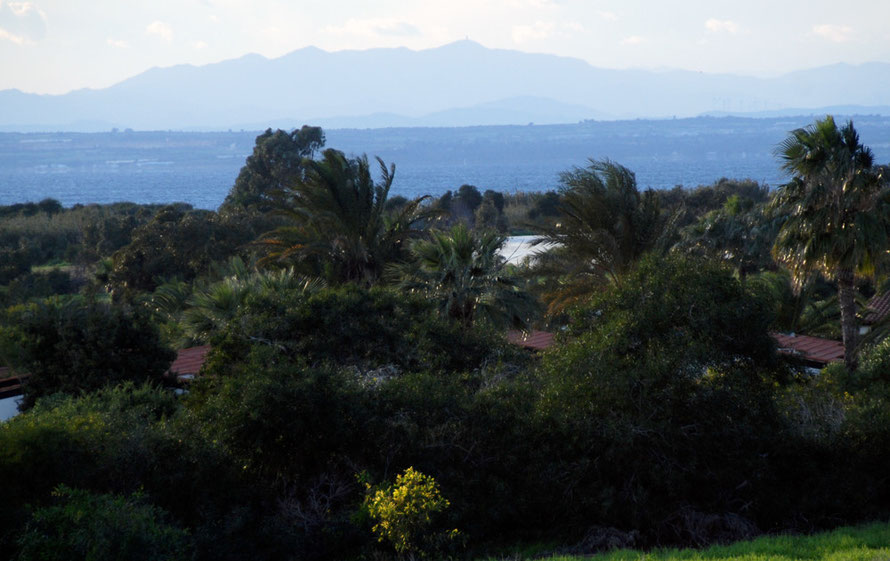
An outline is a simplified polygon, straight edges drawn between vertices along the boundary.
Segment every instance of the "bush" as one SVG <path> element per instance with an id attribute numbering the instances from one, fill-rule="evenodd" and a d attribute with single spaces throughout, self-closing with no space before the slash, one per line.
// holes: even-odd
<path id="1" fill-rule="evenodd" d="M 153 381 L 158 383 L 175 356 L 174 352 L 161 344 L 157 330 L 143 312 L 96 301 L 73 298 L 68 300 L 50 299 L 10 308 L 6 313 L 0 331 L 0 349 L 17 371 L 31 374 L 25 385 L 22 407 L 27 408 L 33 405 L 37 398 L 59 392 L 77 394 L 128 381 Z"/>
<path id="2" fill-rule="evenodd" d="M 160 209 L 149 222 L 138 227 L 132 231 L 132 240 L 125 246 L 117 250 L 112 257 L 113 264 L 109 279 L 117 297 L 131 298 L 140 291 L 152 291 L 166 278 L 176 277 L 189 281 L 209 272 L 212 263 L 222 261 L 242 250 L 242 246 L 252 240 L 255 234 L 245 224 L 238 221 L 227 222 L 211 211 L 193 210 L 183 205 L 169 205 Z"/>
<path id="3" fill-rule="evenodd" d="M 698 260 L 646 257 L 630 274 L 575 312 L 568 337 L 543 356 L 541 371 L 544 387 L 540 410 L 558 432 L 551 438 L 566 439 L 562 454 L 564 469 L 558 484 L 577 498 L 566 511 L 576 510 L 570 517 L 601 521 L 602 525 L 641 530 L 649 538 L 687 543 L 708 538 L 694 535 L 686 523 L 711 513 L 745 514 L 736 510 L 759 496 L 774 436 L 782 424 L 772 401 L 772 389 L 780 375 L 768 329 L 770 318 L 767 304 L 751 294 L 725 268 Z"/>
<path id="4" fill-rule="evenodd" d="M 363 371 L 392 365 L 401 371 L 413 370 L 458 372 L 477 368 L 492 358 L 508 356 L 523 360 L 520 350 L 508 346 L 502 334 L 483 327 L 468 329 L 437 317 L 434 304 L 421 297 L 381 288 L 364 289 L 351 284 L 310 293 L 303 291 L 259 291 L 249 296 L 213 340 L 214 348 L 209 365 L 220 365 L 215 371 L 220 373 L 237 361 L 245 359 L 254 346 L 265 346 L 278 351 L 280 360 L 294 360 L 316 365 L 327 363 L 354 366 Z"/>
<path id="5" fill-rule="evenodd" d="M 368 486 L 369 493 L 364 504 L 375 523 L 371 530 L 377 535 L 379 542 L 389 541 L 399 554 L 426 553 L 424 546 L 428 547 L 433 540 L 430 531 L 433 524 L 433 517 L 449 507 L 449 501 L 442 496 L 438 484 L 434 478 L 408 467 L 405 471 L 397 476 L 394 484 L 373 489 Z M 458 537 L 457 529 L 448 533 L 448 537 Z"/>
<path id="6" fill-rule="evenodd" d="M 17 277 L 9 283 L 5 297 L 0 294 L 0 307 L 7 307 L 27 302 L 32 299 L 40 299 L 58 295 L 67 295 L 76 292 L 77 285 L 66 270 L 53 269 L 46 272 L 28 272 Z"/>
<path id="7" fill-rule="evenodd" d="M 166 510 L 179 526 L 190 530 L 198 559 L 263 559 L 280 544 L 281 539 L 268 534 L 265 528 L 267 515 L 261 505 L 266 493 L 250 480 L 247 473 L 199 430 L 195 419 L 182 410 L 178 398 L 169 391 L 150 386 L 126 384 L 120 387 L 108 388 L 78 398 L 60 394 L 39 400 L 34 408 L 0 425 L 0 477 L 5 483 L 0 488 L 0 548 L 10 552 L 27 518 L 28 506 L 39 508 L 52 505 L 50 493 L 58 484 L 102 494 L 128 495 L 141 491 L 150 502 Z M 256 543 L 266 543 L 263 553 L 257 550 Z"/>
<path id="8" fill-rule="evenodd" d="M 167 523 L 168 516 L 162 509 L 146 503 L 143 495 L 135 494 L 128 497 L 104 494 L 95 494 L 61 485 L 52 493 L 58 504 L 36 509 L 32 514 L 26 530 L 19 539 L 20 550 L 18 560 L 23 561 L 77 561 L 129 560 L 134 561 L 164 561 L 185 560 L 189 558 L 188 533 Z"/>

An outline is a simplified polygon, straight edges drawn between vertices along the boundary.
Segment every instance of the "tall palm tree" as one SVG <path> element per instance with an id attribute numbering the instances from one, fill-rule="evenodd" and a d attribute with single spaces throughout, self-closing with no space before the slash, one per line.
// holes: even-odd
<path id="1" fill-rule="evenodd" d="M 792 131 L 776 150 L 784 169 L 793 175 L 792 180 L 779 188 L 772 203 L 772 209 L 783 222 L 773 248 L 774 257 L 789 266 L 794 277 L 801 280 L 815 272 L 821 272 L 837 282 L 846 367 L 851 370 L 856 369 L 857 326 L 854 282 L 856 275 L 872 275 L 877 262 L 884 258 L 890 245 L 890 200 L 881 173 L 873 167 L 874 159 L 871 149 L 861 144 L 851 121 L 839 129 L 831 115 L 806 127 Z"/>
<path id="2" fill-rule="evenodd" d="M 329 149 L 323 152 L 321 160 L 307 161 L 305 175 L 280 193 L 278 212 L 289 219 L 290 224 L 276 229 L 264 235 L 258 243 L 269 251 L 260 264 L 275 262 L 294 265 L 310 274 L 321 276 L 333 282 L 355 282 L 371 284 L 380 276 L 386 263 L 394 261 L 400 257 L 408 241 L 419 234 L 418 226 L 433 213 L 423 205 L 424 197 L 411 200 L 391 213 L 386 210 L 387 197 L 393 181 L 395 165 L 388 167 L 378 158 L 382 178 L 379 183 L 374 181 L 367 157 L 349 159 L 340 151 Z"/>
<path id="3" fill-rule="evenodd" d="M 499 252 L 505 241 L 505 237 L 492 231 L 470 232 L 462 221 L 447 231 L 431 231 L 429 239 L 416 239 L 409 248 L 414 261 L 391 266 L 388 272 L 403 289 L 423 291 L 438 301 L 442 314 L 469 328 L 480 317 L 497 326 L 525 326 L 536 308 L 533 300 L 519 285 L 517 278 L 509 273 L 506 262 Z"/>
<path id="4" fill-rule="evenodd" d="M 641 194 L 637 187 L 635 176 L 631 170 L 612 161 L 591 159 L 588 168 L 578 168 L 561 174 L 559 218 L 555 225 L 539 230 L 542 235 L 536 243 L 551 245 L 552 249 L 538 256 L 533 273 L 545 279 L 543 289 L 550 313 L 557 313 L 578 301 L 590 296 L 604 284 L 617 281 L 644 253 L 656 247 L 666 230 L 669 222 L 662 213 L 655 193 L 649 190 Z"/>

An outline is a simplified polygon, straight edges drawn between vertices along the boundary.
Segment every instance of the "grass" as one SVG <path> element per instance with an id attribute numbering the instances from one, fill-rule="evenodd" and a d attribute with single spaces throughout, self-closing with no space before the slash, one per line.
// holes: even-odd
<path id="1" fill-rule="evenodd" d="M 74 266 L 70 263 L 66 261 L 55 261 L 43 265 L 35 266 L 31 266 L 31 272 L 36 273 L 45 273 L 49 272 L 53 270 L 68 271 L 69 272 L 74 269 Z"/>
<path id="2" fill-rule="evenodd" d="M 783 535 L 763 537 L 750 541 L 740 542 L 725 546 L 716 546 L 701 550 L 687 549 L 664 549 L 651 551 L 647 553 L 631 550 L 621 550 L 593 556 L 561 556 L 546 558 L 550 561 L 739 561 L 890 561 L 890 523 L 872 523 L 866 525 L 840 528 L 833 531 L 808 536 L 794 535 Z"/>

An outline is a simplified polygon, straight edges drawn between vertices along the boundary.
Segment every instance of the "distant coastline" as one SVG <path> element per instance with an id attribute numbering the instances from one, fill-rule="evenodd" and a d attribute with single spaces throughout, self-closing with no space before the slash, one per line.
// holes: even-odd
<path id="1" fill-rule="evenodd" d="M 397 165 L 393 194 L 411 197 L 425 194 L 440 195 L 465 183 L 505 192 L 550 190 L 557 187 L 559 173 L 586 164 L 588 158 L 610 158 L 635 171 L 639 186 L 659 189 L 710 184 L 724 177 L 753 180 L 773 186 L 785 181 L 772 150 L 789 130 L 809 123 L 810 117 L 741 118 L 737 117 L 704 117 L 672 120 L 590 121 L 569 125 L 495 126 L 440 128 L 327 129 L 327 145 L 352 154 L 367 154 Z M 53 198 L 65 205 L 127 201 L 139 203 L 186 202 L 198 208 L 216 209 L 228 192 L 260 131 L 196 132 L 142 132 L 122 131 L 99 133 L 0 133 L 0 205 Z M 877 163 L 890 162 L 890 117 L 868 116 L 854 120 L 864 142 L 874 148 Z"/>

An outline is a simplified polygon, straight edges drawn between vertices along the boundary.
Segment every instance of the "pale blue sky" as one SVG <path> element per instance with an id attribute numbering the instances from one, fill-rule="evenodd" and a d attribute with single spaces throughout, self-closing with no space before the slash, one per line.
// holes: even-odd
<path id="1" fill-rule="evenodd" d="M 311 44 L 329 50 L 403 46 L 416 50 L 433 47 L 468 37 L 486 46 L 577 57 L 602 68 L 671 68 L 765 76 L 838 62 L 890 61 L 890 0 L 621 0 L 109 0 L 0 0 L 0 89 L 14 88 L 37 93 L 61 93 L 84 87 L 105 87 L 154 66 L 168 66 L 181 63 L 204 64 L 255 52 L 272 58 Z"/>

